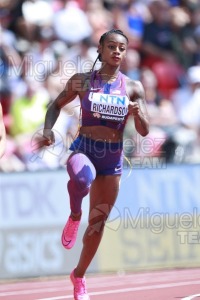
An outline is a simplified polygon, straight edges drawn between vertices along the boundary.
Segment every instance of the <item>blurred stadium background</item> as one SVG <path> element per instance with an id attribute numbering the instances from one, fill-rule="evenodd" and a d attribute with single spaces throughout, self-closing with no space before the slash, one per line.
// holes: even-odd
<path id="1" fill-rule="evenodd" d="M 65 170 L 65 163 L 69 154 L 68 147 L 77 132 L 80 108 L 78 98 L 68 107 L 64 108 L 55 127 L 56 144 L 48 149 L 37 151 L 37 142 L 41 135 L 46 110 L 48 105 L 62 90 L 67 80 L 76 72 L 86 72 L 90 70 L 97 55 L 96 51 L 99 38 L 104 32 L 114 27 L 123 30 L 130 40 L 126 61 L 122 67 L 122 71 L 134 80 L 141 80 L 145 88 L 147 105 L 150 118 L 150 134 L 144 138 L 137 136 L 132 121 L 128 122 L 124 137 L 124 151 L 126 156 L 119 197 L 107 223 L 104 238 L 96 256 L 89 269 L 90 272 L 119 272 L 200 266 L 200 215 L 199 211 L 200 151 L 200 0 L 143 0 L 139 1 L 129 0 L 81 0 L 77 1 L 57 0 L 0 0 L 1 37 L 0 44 L 0 95 L 7 135 L 7 150 L 0 162 L 0 279 L 69 274 L 76 263 L 81 249 L 81 238 L 87 224 L 88 198 L 83 199 L 83 218 L 77 243 L 71 251 L 67 252 L 61 247 L 60 236 L 69 212 L 69 201 L 66 188 L 68 176 Z M 97 208 L 100 215 L 107 206 Z"/>

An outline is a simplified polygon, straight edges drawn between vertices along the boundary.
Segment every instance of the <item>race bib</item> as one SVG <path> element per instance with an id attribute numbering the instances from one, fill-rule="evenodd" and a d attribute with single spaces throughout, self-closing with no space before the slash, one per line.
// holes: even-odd
<path id="1" fill-rule="evenodd" d="M 129 101 L 128 97 L 123 95 L 115 95 L 96 93 L 90 92 L 89 97 L 90 102 L 91 100 L 91 112 L 93 113 L 93 117 L 100 118 L 106 120 L 114 121 L 119 122 L 123 122 L 125 118 L 125 117 L 128 113 L 128 109 Z"/>

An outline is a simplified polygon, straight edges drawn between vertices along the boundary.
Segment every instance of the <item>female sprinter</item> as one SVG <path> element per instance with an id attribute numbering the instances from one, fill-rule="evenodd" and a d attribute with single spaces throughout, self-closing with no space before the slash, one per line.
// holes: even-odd
<path id="1" fill-rule="evenodd" d="M 94 212 L 96 207 L 102 204 L 112 208 L 116 200 L 119 189 L 119 183 L 122 171 L 123 156 L 123 133 L 126 122 L 129 115 L 134 116 L 135 127 L 138 133 L 143 136 L 147 135 L 149 131 L 148 118 L 145 112 L 144 91 L 140 82 L 136 82 L 131 80 L 120 72 L 120 66 L 126 55 L 128 40 L 121 30 L 113 29 L 101 35 L 98 48 L 98 56 L 94 64 L 94 66 L 98 58 L 102 63 L 101 68 L 96 71 L 92 71 L 88 73 L 78 73 L 72 76 L 67 83 L 65 88 L 48 109 L 46 114 L 43 135 L 45 141 L 45 145 L 51 145 L 55 141 L 52 129 L 59 115 L 61 109 L 78 95 L 80 99 L 82 112 L 82 127 L 80 128 L 79 135 L 70 146 L 72 152 L 67 161 L 67 169 L 70 179 L 67 186 L 69 191 L 71 213 L 67 222 L 63 230 L 62 239 L 63 246 L 67 249 L 72 248 L 76 240 L 77 233 L 82 213 L 81 206 L 83 198 L 90 192 L 89 223 L 83 238 L 83 248 L 77 265 L 70 275 L 71 280 L 74 286 L 74 300 L 88 300 L 89 296 L 87 293 L 85 279 L 84 275 L 94 256 L 100 243 L 102 236 L 105 222 L 109 215 L 110 211 L 106 211 L 103 216 L 91 216 L 91 212 Z M 94 230 L 96 223 L 98 226 L 98 230 Z M 99 229 L 99 224 L 103 225 Z"/>

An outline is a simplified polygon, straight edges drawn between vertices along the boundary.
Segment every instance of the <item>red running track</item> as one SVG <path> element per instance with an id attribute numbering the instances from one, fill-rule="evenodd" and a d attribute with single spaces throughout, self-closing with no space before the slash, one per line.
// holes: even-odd
<path id="1" fill-rule="evenodd" d="M 156 300 L 170 300 L 174 299 L 179 300 L 195 300 L 200 299 L 200 269 L 194 268 L 196 269 L 184 269 L 134 273 L 123 274 L 101 275 L 97 275 L 87 274 L 87 287 L 91 300 Z M 0 284 L 0 300 L 46 300 L 73 299 L 72 292 L 73 287 L 72 286 L 68 276 L 65 278 L 61 277 L 56 279 L 47 278 L 43 279 L 22 281 L 12 283 L 4 282 Z"/>

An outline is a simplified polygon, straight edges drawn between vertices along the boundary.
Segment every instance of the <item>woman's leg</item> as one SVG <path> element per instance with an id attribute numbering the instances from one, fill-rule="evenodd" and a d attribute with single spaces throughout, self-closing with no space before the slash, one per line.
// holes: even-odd
<path id="1" fill-rule="evenodd" d="M 67 162 L 67 170 L 70 177 L 70 180 L 69 180 L 67 185 L 70 199 L 70 206 L 72 214 L 72 216 L 75 215 L 75 216 L 81 213 L 81 206 L 83 198 L 89 193 L 89 191 L 91 184 L 95 178 L 96 176 L 96 171 L 94 166 L 87 156 L 82 153 L 73 153 L 69 158 Z"/>
<path id="2" fill-rule="evenodd" d="M 81 215 L 81 207 L 83 198 L 88 194 L 92 181 L 96 178 L 96 171 L 93 165 L 89 159 L 82 153 L 75 153 L 77 154 L 72 154 L 69 158 L 67 162 L 67 170 L 71 179 L 68 182 L 68 190 L 70 199 L 70 203 L 71 213 L 65 225 L 63 230 L 61 239 L 63 246 L 67 249 L 71 249 L 74 245 L 76 241 L 77 234 L 80 223 Z"/>
<path id="3" fill-rule="evenodd" d="M 118 194 L 119 188 L 120 175 L 114 175 L 100 176 L 99 174 L 93 182 L 91 187 L 90 194 L 90 203 L 89 224 L 84 235 L 83 240 L 83 247 L 79 261 L 77 266 L 74 272 L 75 277 L 83 277 L 95 254 L 97 250 L 101 240 L 103 233 L 105 223 L 114 204 L 116 200 Z"/>

